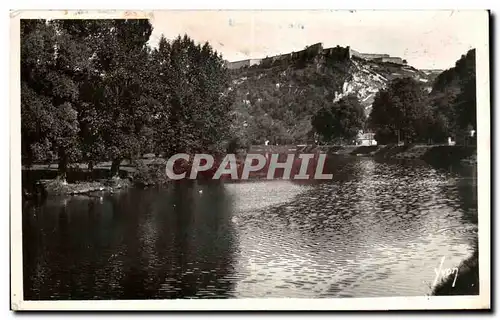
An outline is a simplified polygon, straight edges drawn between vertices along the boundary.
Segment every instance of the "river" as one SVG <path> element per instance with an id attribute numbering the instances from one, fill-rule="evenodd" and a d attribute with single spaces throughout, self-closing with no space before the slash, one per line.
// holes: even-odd
<path id="1" fill-rule="evenodd" d="M 74 299 L 162 299 L 166 298 L 299 297 L 312 298 L 335 297 L 415 296 L 430 294 L 435 277 L 435 272 L 444 257 L 443 268 L 455 267 L 471 254 L 477 238 L 477 211 L 476 182 L 473 168 L 438 168 L 416 161 L 376 161 L 370 158 L 338 157 L 328 163 L 334 174 L 333 180 L 299 184 L 285 180 L 232 183 L 177 183 L 166 188 L 130 189 L 112 194 L 50 198 L 40 205 L 25 203 L 23 209 L 23 259 L 24 295 L 27 300 Z"/>

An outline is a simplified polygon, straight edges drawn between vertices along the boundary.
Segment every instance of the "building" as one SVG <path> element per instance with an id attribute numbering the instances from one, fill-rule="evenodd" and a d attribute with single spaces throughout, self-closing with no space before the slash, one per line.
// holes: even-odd
<path id="1" fill-rule="evenodd" d="M 368 53 L 361 53 L 353 49 L 349 49 L 349 53 L 350 57 L 355 57 L 370 61 L 379 62 L 388 62 L 403 65 L 407 64 L 407 61 L 399 57 L 395 57 L 388 55 L 390 54 Z"/>
<path id="2" fill-rule="evenodd" d="M 399 57 L 383 57 L 379 58 L 376 58 L 372 61 L 381 62 L 388 63 L 386 62 L 397 64 L 403 65 L 407 63 L 406 61 Z"/>
<path id="3" fill-rule="evenodd" d="M 337 60 L 351 59 L 351 50 L 349 46 L 345 47 L 345 48 L 338 45 L 336 47 L 328 48 L 323 50 L 323 55 L 324 55 L 331 58 L 335 58 Z"/>
<path id="4" fill-rule="evenodd" d="M 279 61 L 288 61 L 304 59 L 313 59 L 318 56 L 321 57 L 327 57 L 339 60 L 350 59 L 354 57 L 360 58 L 369 61 L 391 63 L 402 65 L 407 65 L 406 61 L 399 57 L 393 57 L 388 54 L 372 53 L 361 53 L 349 47 L 342 47 L 338 45 L 336 47 L 324 48 L 322 43 L 317 43 L 312 45 L 311 45 L 302 50 L 294 52 L 267 57 L 262 59 L 248 59 L 226 63 L 227 68 L 232 70 L 246 67 L 250 67 L 254 65 L 260 65 L 264 67 L 268 67 Z"/>
<path id="5" fill-rule="evenodd" d="M 351 49 L 350 52 L 351 57 L 353 56 L 367 60 L 372 60 L 384 58 L 388 58 L 391 57 L 387 54 L 369 53 L 361 53 L 353 49 Z"/>
<path id="6" fill-rule="evenodd" d="M 375 133 L 364 133 L 360 132 L 357 137 L 356 144 L 362 146 L 372 146 L 377 145 L 377 141 L 375 139 Z"/>
<path id="7" fill-rule="evenodd" d="M 226 65 L 228 69 L 237 69 L 245 67 L 249 67 L 251 66 L 260 64 L 262 59 L 247 59 L 238 61 L 231 62 L 227 62 Z"/>

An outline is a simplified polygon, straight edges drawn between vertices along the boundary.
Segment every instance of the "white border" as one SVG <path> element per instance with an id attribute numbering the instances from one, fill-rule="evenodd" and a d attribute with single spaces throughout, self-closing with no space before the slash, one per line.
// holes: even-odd
<path id="1" fill-rule="evenodd" d="M 490 299 L 490 240 L 490 125 L 488 19 L 488 13 L 483 10 L 482 26 L 483 30 L 481 42 L 485 44 L 476 48 L 477 72 L 478 170 L 478 205 L 480 284 L 480 296 L 441 297 L 406 297 L 372 298 L 312 299 L 281 299 L 269 298 L 265 299 L 183 300 L 153 300 L 45 301 L 23 301 L 22 270 L 22 243 L 21 184 L 20 115 L 20 70 L 19 60 L 20 38 L 20 18 L 36 17 L 51 18 L 113 18 L 124 17 L 124 12 L 88 11 L 76 16 L 72 12 L 56 11 L 18 11 L 11 13 L 10 28 L 10 159 L 11 225 L 11 308 L 15 310 L 379 310 L 434 309 L 468 309 L 489 308 L 491 304 Z M 136 14 L 127 14 L 128 17 L 147 17 L 151 13 L 143 11 Z"/>

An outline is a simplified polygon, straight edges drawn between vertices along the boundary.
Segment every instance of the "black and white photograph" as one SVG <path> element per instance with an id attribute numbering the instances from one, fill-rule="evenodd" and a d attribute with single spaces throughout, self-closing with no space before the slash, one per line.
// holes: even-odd
<path id="1" fill-rule="evenodd" d="M 213 310 L 292 310 L 490 309 L 490 145 L 489 12 L 485 10 L 394 11 L 332 10 L 177 10 L 137 11 L 60 10 L 11 12 L 11 196 L 11 309 L 16 310 Z"/>

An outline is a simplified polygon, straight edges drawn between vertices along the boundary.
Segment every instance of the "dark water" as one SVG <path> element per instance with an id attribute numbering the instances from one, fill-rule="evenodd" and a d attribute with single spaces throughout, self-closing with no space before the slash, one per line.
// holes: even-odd
<path id="1" fill-rule="evenodd" d="M 165 189 L 133 189 L 114 194 L 104 194 L 93 197 L 51 198 L 40 206 L 25 204 L 23 211 L 24 299 L 119 299 L 255 297 L 354 297 L 420 295 L 429 294 L 435 278 L 435 271 L 444 256 L 443 268 L 455 267 L 470 254 L 477 237 L 477 208 L 474 169 L 437 169 L 425 164 L 397 162 L 377 162 L 369 158 L 339 159 L 333 161 L 335 175 L 333 181 L 311 184 L 297 184 L 287 181 L 268 181 L 231 184 L 178 184 Z"/>

